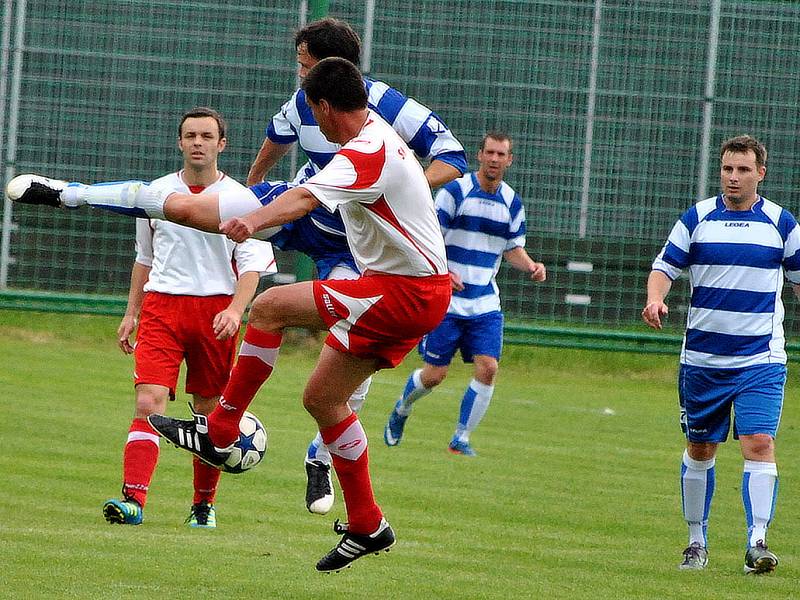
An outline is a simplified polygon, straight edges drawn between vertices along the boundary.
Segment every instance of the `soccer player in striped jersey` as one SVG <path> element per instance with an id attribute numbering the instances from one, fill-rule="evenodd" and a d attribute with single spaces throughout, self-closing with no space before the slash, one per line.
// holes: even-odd
<path id="1" fill-rule="evenodd" d="M 482 420 L 491 400 L 501 352 L 503 319 L 496 277 L 502 257 L 537 283 L 546 279 L 546 265 L 532 260 L 524 248 L 526 228 L 523 204 L 516 192 L 502 179 L 513 160 L 511 137 L 502 133 L 489 133 L 483 138 L 477 155 L 479 170 L 445 185 L 436 196 L 436 207 L 445 242 L 453 293 L 449 308 L 443 322 L 423 339 L 421 352 L 425 365 L 411 374 L 384 430 L 384 442 L 391 447 L 400 443 L 406 422 L 416 401 L 429 393 L 446 378 L 449 365 L 456 351 L 460 350 L 463 360 L 474 363 L 474 376 L 463 395 L 455 433 L 448 447 L 452 453 L 469 456 L 476 455 L 470 444 L 470 435 Z"/>
<path id="2" fill-rule="evenodd" d="M 383 82 L 363 77 L 368 94 L 369 107 L 386 120 L 415 153 L 419 159 L 431 161 L 424 172 L 432 189 L 461 176 L 468 167 L 463 147 L 440 118 L 428 108 Z M 285 155 L 294 143 L 298 144 L 309 160 L 296 173 L 295 183 L 306 180 L 330 162 L 341 146 L 326 139 L 322 133 L 306 100 L 305 92 L 299 88 L 273 117 L 267 127 L 265 140 L 251 167 L 247 180 L 248 186 L 260 182 L 281 157 Z M 309 24 L 295 33 L 295 45 L 300 78 L 304 78 L 308 72 L 318 61 L 328 57 L 342 57 L 357 65 L 360 61 L 361 43 L 357 33 L 345 22 L 330 17 Z"/>
<path id="3" fill-rule="evenodd" d="M 720 195 L 698 202 L 680 217 L 655 261 L 647 285 L 647 300 L 641 316 L 653 328 L 662 329 L 662 318 L 669 314 L 665 299 L 674 280 L 687 269 L 691 286 L 691 298 L 680 361 L 679 382 L 680 423 L 687 440 L 680 475 L 683 513 L 688 525 L 689 540 L 680 569 L 703 569 L 707 563 L 707 524 L 715 483 L 715 458 L 718 446 L 727 439 L 731 425 L 731 409 L 734 416 L 734 437 L 739 439 L 744 465 L 741 491 L 747 526 L 744 572 L 758 574 L 774 571 L 779 559 L 766 547 L 767 529 L 773 517 L 778 488 L 775 441 L 781 415 L 786 377 L 786 361 L 781 294 L 786 277 L 800 298 L 800 230 L 793 214 L 758 194 L 758 184 L 765 178 L 767 149 L 753 137 L 744 135 L 725 140 L 720 149 Z"/>
<path id="4" fill-rule="evenodd" d="M 462 146 L 442 120 L 428 108 L 384 83 L 364 77 L 370 108 L 386 120 L 415 153 L 418 158 L 430 161 L 424 172 L 430 186 L 436 188 L 462 175 L 467 169 L 466 155 Z M 303 182 L 329 163 L 340 147 L 323 135 L 306 100 L 305 92 L 299 88 L 272 118 L 266 130 L 266 136 L 246 181 L 251 186 L 259 183 L 283 155 L 297 142 L 309 160 L 297 172 L 294 182 Z M 359 65 L 362 45 L 357 34 L 346 22 L 331 18 L 326 18 L 310 23 L 296 32 L 294 40 L 301 80 L 319 60 L 329 57 L 341 57 Z M 304 463 L 307 475 L 306 506 L 311 513 L 326 514 L 331 508 L 334 500 L 330 477 L 330 456 L 319 435 L 309 444 Z M 318 222 L 323 221 L 335 229 L 344 230 L 337 212 L 332 215 L 320 207 L 309 216 Z M 356 412 L 364 402 L 370 383 L 369 379 L 357 391 L 350 403 Z M 344 270 L 335 270 L 331 278 L 351 278 L 358 274 Z M 320 278 L 328 277 L 319 273 Z"/>

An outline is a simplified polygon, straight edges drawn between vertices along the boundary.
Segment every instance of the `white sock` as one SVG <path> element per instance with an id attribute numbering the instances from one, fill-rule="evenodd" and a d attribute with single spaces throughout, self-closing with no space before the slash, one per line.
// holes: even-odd
<path id="1" fill-rule="evenodd" d="M 480 382 L 473 378 L 469 384 L 462 399 L 458 424 L 455 436 L 459 441 L 468 442 L 471 432 L 474 431 L 483 418 L 491 400 L 494 389 L 494 385 L 487 385 Z"/>
<path id="2" fill-rule="evenodd" d="M 778 476 L 776 463 L 745 460 L 743 472 L 742 495 L 748 529 L 748 546 L 755 546 L 760 539 L 766 544 L 767 529 L 773 517 L 778 488 Z"/>
<path id="3" fill-rule="evenodd" d="M 413 403 L 419 399 L 429 394 L 433 388 L 428 388 L 424 387 L 421 381 L 421 377 L 422 369 L 417 369 L 409 376 L 401 398 L 399 403 L 395 409 L 400 416 L 406 417 L 410 415 Z"/>
<path id="4" fill-rule="evenodd" d="M 125 181 L 121 182 L 111 182 L 88 185 L 73 182 L 68 184 L 61 193 L 61 199 L 66 207 L 76 207 L 87 205 L 135 217 L 164 218 L 163 208 L 166 197 L 175 191 L 170 189 L 153 189 L 146 182 L 136 181 Z"/>
<path id="5" fill-rule="evenodd" d="M 681 490 L 683 514 L 689 529 L 689 544 L 696 542 L 705 548 L 707 545 L 707 527 L 710 508 L 715 486 L 715 458 L 704 461 L 698 461 L 691 458 L 685 449 L 683 457 L 681 472 Z"/>

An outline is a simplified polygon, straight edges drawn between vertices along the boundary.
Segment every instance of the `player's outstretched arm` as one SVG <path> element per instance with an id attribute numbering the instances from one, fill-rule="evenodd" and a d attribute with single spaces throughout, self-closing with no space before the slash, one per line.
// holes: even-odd
<path id="1" fill-rule="evenodd" d="M 647 299 L 646 304 L 642 311 L 642 318 L 649 326 L 655 329 L 662 329 L 662 318 L 668 314 L 668 307 L 664 301 L 671 288 L 672 281 L 664 272 L 657 270 L 652 270 L 648 278 L 647 287 Z"/>
<path id="2" fill-rule="evenodd" d="M 241 242 L 251 237 L 259 237 L 265 239 L 270 235 L 274 235 L 274 231 L 281 225 L 296 220 L 320 206 L 320 202 L 309 190 L 301 186 L 286 191 L 266 205 L 241 217 L 236 217 L 225 220 L 219 225 L 219 231 L 234 241 Z"/>

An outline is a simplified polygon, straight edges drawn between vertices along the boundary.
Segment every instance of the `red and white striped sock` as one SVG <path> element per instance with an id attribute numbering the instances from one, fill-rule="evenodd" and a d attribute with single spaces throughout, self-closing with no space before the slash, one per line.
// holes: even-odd
<path id="1" fill-rule="evenodd" d="M 131 424 L 123 456 L 123 493 L 126 498 L 133 499 L 144 508 L 149 487 L 159 456 L 159 435 L 150 425 L 145 418 L 134 418 Z"/>
<path id="2" fill-rule="evenodd" d="M 222 397 L 208 418 L 210 439 L 215 446 L 225 448 L 237 440 L 239 431 L 239 422 L 257 392 L 273 371 L 282 339 L 282 334 L 260 330 L 248 325 L 239 353 L 238 358 Z"/>
<path id="3" fill-rule="evenodd" d="M 372 534 L 379 526 L 383 515 L 374 498 L 369 472 L 369 465 L 366 434 L 356 414 L 352 412 L 347 418 L 335 425 L 319 430 L 332 456 L 333 466 L 342 489 L 347 513 L 349 531 L 356 534 Z"/>

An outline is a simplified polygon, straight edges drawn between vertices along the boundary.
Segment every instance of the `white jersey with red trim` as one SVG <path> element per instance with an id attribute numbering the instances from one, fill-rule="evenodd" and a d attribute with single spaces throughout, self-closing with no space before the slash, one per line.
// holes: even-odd
<path id="1" fill-rule="evenodd" d="M 177 295 L 205 296 L 234 294 L 238 275 L 248 272 L 273 273 L 277 271 L 271 243 L 252 239 L 240 244 L 234 243 L 221 234 L 207 233 L 160 219 L 136 219 L 136 262 L 152 268 L 143 290 Z M 179 171 L 157 179 L 150 184 L 155 187 L 166 187 L 175 191 L 185 193 L 192 193 Z M 229 190 L 248 190 L 244 186 L 220 172 L 219 180 L 201 191 L 213 193 Z"/>
<path id="2" fill-rule="evenodd" d="M 428 183 L 421 166 L 408 146 L 382 118 L 370 109 L 365 123 L 358 135 L 343 146 L 325 167 L 301 186 L 307 189 L 331 212 L 339 208 L 344 222 L 349 245 L 361 273 L 372 271 L 391 274 L 420 277 L 447 273 L 444 243 Z"/>

